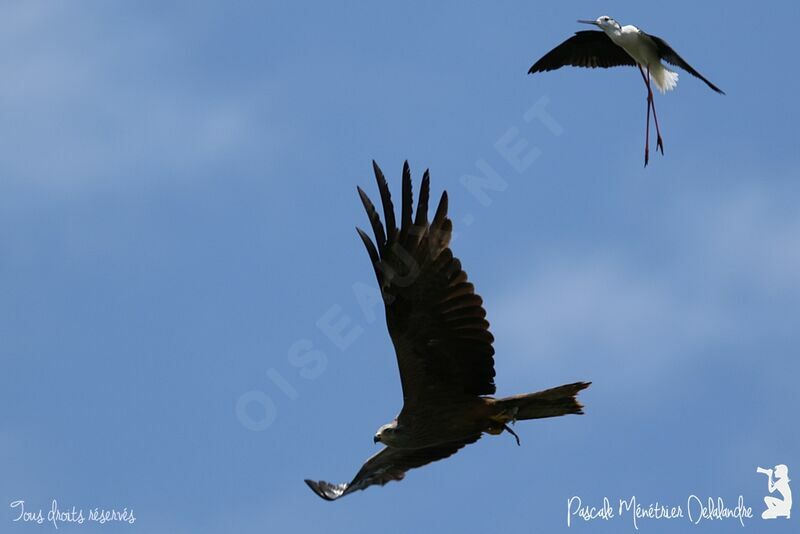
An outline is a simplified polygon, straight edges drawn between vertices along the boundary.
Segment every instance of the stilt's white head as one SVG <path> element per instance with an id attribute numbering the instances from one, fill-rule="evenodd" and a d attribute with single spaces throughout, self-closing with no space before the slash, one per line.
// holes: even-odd
<path id="1" fill-rule="evenodd" d="M 621 25 L 615 20 L 609 16 L 606 15 L 599 17 L 595 20 L 579 20 L 580 23 L 589 24 L 597 26 L 606 32 L 611 31 L 617 30 L 617 31 L 621 30 Z"/>

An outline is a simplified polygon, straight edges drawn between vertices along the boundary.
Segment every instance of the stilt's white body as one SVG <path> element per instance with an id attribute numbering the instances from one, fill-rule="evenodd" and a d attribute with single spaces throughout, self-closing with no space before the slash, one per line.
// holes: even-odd
<path id="1" fill-rule="evenodd" d="M 600 24 L 601 29 L 611 38 L 614 43 L 621 47 L 638 63 L 644 68 L 645 72 L 649 69 L 650 77 L 661 93 L 674 89 L 678 80 L 678 73 L 671 71 L 664 67 L 659 58 L 657 47 L 650 37 L 632 25 L 620 26 L 617 22 L 612 25 Z"/>

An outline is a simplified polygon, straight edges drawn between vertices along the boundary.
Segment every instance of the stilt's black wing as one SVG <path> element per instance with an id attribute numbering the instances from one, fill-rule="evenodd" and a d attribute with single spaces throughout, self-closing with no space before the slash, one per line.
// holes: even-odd
<path id="1" fill-rule="evenodd" d="M 467 439 L 420 449 L 403 449 L 386 447 L 367 460 L 350 483 L 334 484 L 322 481 L 305 480 L 306 484 L 318 495 L 325 500 L 333 501 L 352 492 L 365 489 L 373 485 L 383 485 L 392 480 L 402 480 L 408 470 L 423 466 L 429 463 L 449 457 L 468 444 L 473 443 L 480 438 L 480 433 Z"/>
<path id="2" fill-rule="evenodd" d="M 598 67 L 605 68 L 620 66 L 636 66 L 635 60 L 622 48 L 617 45 L 602 31 L 588 30 L 577 32 L 571 37 L 553 49 L 535 63 L 529 70 L 529 74 L 559 69 L 564 66 L 570 66 L 594 68 Z"/>
<path id="3" fill-rule="evenodd" d="M 725 94 L 723 91 L 707 79 L 686 62 L 681 56 L 662 39 L 653 35 L 647 34 L 653 41 L 657 45 L 659 56 L 670 64 L 677 66 L 706 83 L 711 89 L 720 94 Z"/>

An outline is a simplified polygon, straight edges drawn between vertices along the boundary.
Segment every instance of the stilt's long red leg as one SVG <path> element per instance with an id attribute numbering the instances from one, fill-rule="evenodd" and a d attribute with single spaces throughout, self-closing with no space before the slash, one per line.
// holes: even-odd
<path id="1" fill-rule="evenodd" d="M 657 150 L 660 148 L 662 155 L 664 154 L 663 141 L 660 132 L 654 101 L 653 94 L 650 83 L 649 68 L 648 64 L 647 71 L 647 75 L 646 79 L 648 88 L 649 98 L 651 103 L 653 114 L 654 121 L 656 129 L 657 137 Z"/>
<path id="2" fill-rule="evenodd" d="M 644 166 L 647 167 L 649 160 L 649 134 L 650 116 L 650 112 L 652 100 L 650 90 L 648 77 L 646 77 L 641 65 L 638 65 L 641 74 L 648 90 L 647 105 L 647 113 L 645 150 L 645 161 Z"/>

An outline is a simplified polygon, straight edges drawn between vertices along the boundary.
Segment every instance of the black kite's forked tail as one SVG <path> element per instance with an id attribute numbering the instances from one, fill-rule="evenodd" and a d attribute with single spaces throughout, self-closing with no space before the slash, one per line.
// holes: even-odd
<path id="1" fill-rule="evenodd" d="M 576 397 L 579 392 L 589 386 L 592 382 L 577 382 L 570 384 L 564 385 L 534 393 L 524 394 L 494 400 L 493 404 L 497 410 L 495 418 L 503 423 L 531 419 L 553 417 L 571 414 L 583 414 L 582 406 L 578 401 Z"/>

